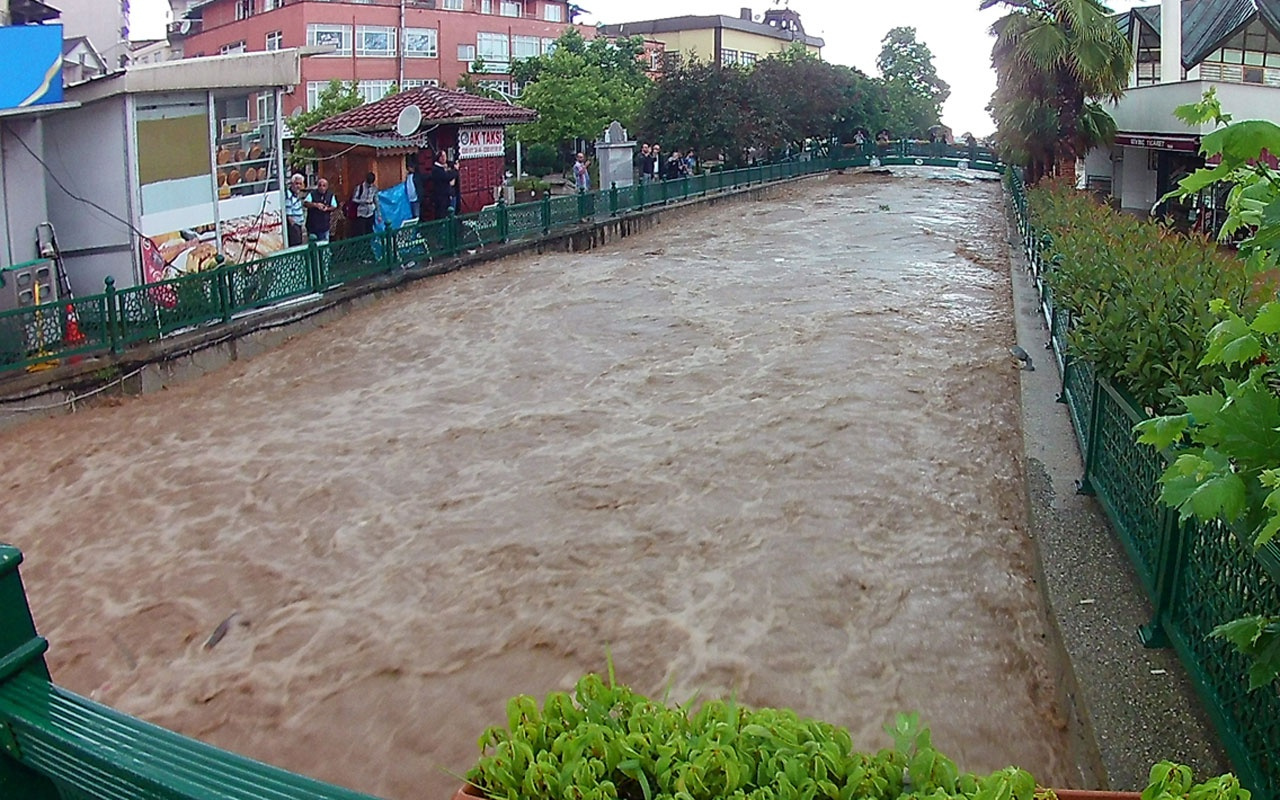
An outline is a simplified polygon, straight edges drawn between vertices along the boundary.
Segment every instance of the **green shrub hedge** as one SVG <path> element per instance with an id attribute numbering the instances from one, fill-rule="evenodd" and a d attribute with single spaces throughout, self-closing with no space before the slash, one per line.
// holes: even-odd
<path id="1" fill-rule="evenodd" d="M 1203 364 L 1209 332 L 1221 317 L 1210 311 L 1210 302 L 1221 297 L 1235 312 L 1250 316 L 1263 301 L 1275 296 L 1277 282 L 1274 275 L 1250 275 L 1243 259 L 1204 236 L 1179 234 L 1163 225 L 1108 208 L 1067 183 L 1046 181 L 1028 192 L 1031 219 L 1048 244 L 1043 254 L 1056 307 L 1071 312 L 1070 348 L 1073 355 L 1088 361 L 1152 413 L 1163 413 L 1177 406 L 1177 397 L 1216 389 L 1239 370 L 1220 364 Z"/>

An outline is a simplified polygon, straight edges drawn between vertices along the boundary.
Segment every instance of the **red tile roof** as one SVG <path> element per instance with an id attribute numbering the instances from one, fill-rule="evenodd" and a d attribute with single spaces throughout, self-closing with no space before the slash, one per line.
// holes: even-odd
<path id="1" fill-rule="evenodd" d="M 309 128 L 307 133 L 393 131 L 400 112 L 411 104 L 416 104 L 422 111 L 422 126 L 462 121 L 484 124 L 505 124 L 531 122 L 537 118 L 537 111 L 453 90 L 430 87 L 421 87 L 400 92 L 373 103 L 366 104 L 321 121 Z"/>

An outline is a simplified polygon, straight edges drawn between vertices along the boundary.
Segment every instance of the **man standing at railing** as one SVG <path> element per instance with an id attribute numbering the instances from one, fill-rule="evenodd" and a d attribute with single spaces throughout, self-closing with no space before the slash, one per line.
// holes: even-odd
<path id="1" fill-rule="evenodd" d="M 304 204 L 307 210 L 306 219 L 307 233 L 315 237 L 318 241 L 325 242 L 329 241 L 332 214 L 338 207 L 335 195 L 330 191 L 327 179 L 321 177 L 317 183 L 317 188 L 308 194 L 305 199 Z"/>
<path id="2" fill-rule="evenodd" d="M 431 191 L 434 215 L 434 219 L 443 219 L 448 216 L 450 205 L 453 198 L 453 188 L 450 184 L 447 163 L 447 152 L 442 148 L 436 152 L 436 159 L 430 173 Z"/>
<path id="3" fill-rule="evenodd" d="M 410 214 L 413 219 L 418 219 L 420 215 L 420 207 L 417 186 L 416 164 L 412 163 L 408 165 L 408 174 L 404 182 L 405 187 L 406 197 L 410 207 Z"/>
<path id="4" fill-rule="evenodd" d="M 576 154 L 576 159 L 573 168 L 573 174 L 575 191 L 580 192 L 589 192 L 591 188 L 590 183 L 589 163 L 586 158 L 584 153 L 580 152 Z"/>
<path id="5" fill-rule="evenodd" d="M 296 173 L 291 176 L 288 192 L 286 194 L 285 208 L 288 246 L 295 247 L 306 243 L 305 220 L 305 210 L 303 204 L 303 199 L 306 193 L 303 175 Z"/>

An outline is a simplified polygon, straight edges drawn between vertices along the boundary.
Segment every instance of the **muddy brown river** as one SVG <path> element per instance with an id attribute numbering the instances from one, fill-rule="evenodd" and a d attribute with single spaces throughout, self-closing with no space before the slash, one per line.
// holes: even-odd
<path id="1" fill-rule="evenodd" d="M 889 746 L 881 727 L 898 711 L 917 709 L 961 767 L 985 771 L 1016 762 L 1050 785 L 1072 780 L 1027 528 L 1008 265 L 999 184 L 927 177 L 846 176 L 806 181 L 768 200 L 670 212 L 658 229 L 588 253 L 521 256 L 426 280 L 261 356 L 166 391 L 0 432 L 6 489 L 0 536 L 23 548 L 29 598 L 57 683 L 154 722 L 278 765 L 395 800 L 446 799 L 474 757 L 481 729 L 504 721 L 507 696 L 565 688 L 612 652 L 620 678 L 646 693 L 738 697 L 750 705 L 781 705 L 849 727 L 859 748 Z M 202 646 L 219 621 L 239 612 L 213 650 Z"/>

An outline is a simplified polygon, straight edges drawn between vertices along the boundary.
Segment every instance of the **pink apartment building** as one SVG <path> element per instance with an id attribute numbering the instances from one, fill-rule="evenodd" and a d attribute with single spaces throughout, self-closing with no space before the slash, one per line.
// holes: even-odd
<path id="1" fill-rule="evenodd" d="M 367 103 L 381 99 L 395 84 L 407 89 L 424 85 L 450 87 L 481 58 L 486 71 L 476 76 L 480 84 L 516 96 L 521 88 L 511 84 L 508 73 L 511 61 L 545 53 L 570 24 L 570 3 L 563 0 L 313 0 L 207 0 L 192 7 L 184 20 L 171 24 L 171 34 L 187 33 L 182 44 L 185 56 L 215 55 L 306 46 L 334 46 L 335 53 L 302 59 L 301 83 L 293 93 L 284 96 L 282 111 L 286 115 L 313 105 L 320 90 L 332 80 L 355 81 Z M 595 28 L 577 25 L 584 38 L 595 38 Z"/>

